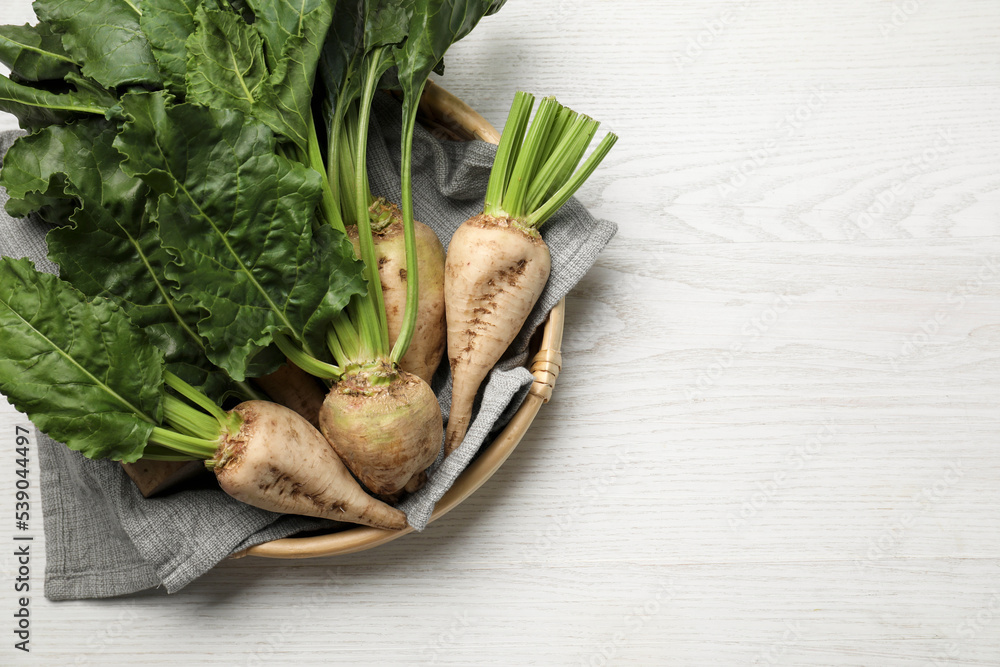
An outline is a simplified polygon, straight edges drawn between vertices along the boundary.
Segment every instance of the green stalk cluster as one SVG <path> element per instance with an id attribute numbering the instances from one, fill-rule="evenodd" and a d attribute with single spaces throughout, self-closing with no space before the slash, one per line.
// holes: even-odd
<path id="1" fill-rule="evenodd" d="M 321 361 L 284 336 L 275 335 L 275 343 L 286 357 L 311 375 L 326 380 L 338 381 L 348 369 L 377 366 L 379 361 L 388 357 L 388 329 L 372 234 L 369 222 L 369 207 L 374 200 L 368 183 L 366 163 L 367 136 L 371 105 L 379 78 L 391 61 L 385 49 L 376 49 L 365 58 L 359 73 L 363 78 L 359 97 L 339 95 L 337 108 L 330 110 L 325 155 L 319 141 L 319 134 L 313 117 L 308 153 L 303 162 L 321 174 L 323 181 L 320 215 L 323 221 L 343 234 L 350 225 L 357 225 L 360 242 L 360 258 L 365 265 L 364 273 L 368 286 L 367 294 L 352 298 L 346 309 L 333 322 L 326 336 L 327 346 L 337 365 Z"/>
<path id="2" fill-rule="evenodd" d="M 212 400 L 174 374 L 166 371 L 163 377 L 166 385 L 197 408 L 175 395 L 168 393 L 164 395 L 163 420 L 168 427 L 154 426 L 143 455 L 145 459 L 167 461 L 202 460 L 211 468 L 221 438 L 238 431 L 243 419 L 236 413 L 226 413 Z"/>
<path id="3" fill-rule="evenodd" d="M 398 364 L 408 349 L 416 326 L 419 286 L 419 278 L 417 249 L 412 197 L 412 145 L 418 110 L 418 102 L 426 83 L 426 79 L 413 93 L 404 97 L 401 160 L 401 206 L 403 221 L 407 279 L 406 307 L 400 332 L 390 356 L 392 362 Z"/>
<path id="4" fill-rule="evenodd" d="M 616 134 L 608 133 L 584 161 L 584 156 L 595 135 L 600 123 L 559 104 L 553 97 L 543 98 L 529 127 L 529 118 L 536 98 L 520 90 L 516 95 L 506 122 L 488 184 L 483 213 L 499 218 L 509 218 L 525 228 L 536 230 L 550 218 L 581 186 L 605 157 L 617 140 Z"/>
<path id="5" fill-rule="evenodd" d="M 351 224 L 357 224 L 360 252 L 368 287 L 366 294 L 352 298 L 344 316 L 334 320 L 326 342 L 341 374 L 351 369 L 395 367 L 406 354 L 416 327 L 418 291 L 417 244 L 413 218 L 411 164 L 412 137 L 420 98 L 430 72 L 439 65 L 451 44 L 467 35 L 484 16 L 496 13 L 504 4 L 503 0 L 482 0 L 458 2 L 447 1 L 424 10 L 401 2 L 375 3 L 341 2 L 335 7 L 328 39 L 340 39 L 340 43 L 324 50 L 320 60 L 317 91 L 327 94 L 324 102 L 326 155 L 321 155 L 319 133 L 312 118 L 306 164 L 324 175 L 321 215 L 333 228 L 342 231 Z M 400 334 L 390 350 L 387 321 L 368 209 L 374 201 L 369 187 L 366 166 L 367 135 L 372 103 L 380 78 L 393 66 L 403 97 L 402 168 L 402 210 L 407 278 L 407 297 Z M 304 358 L 305 369 L 320 377 L 333 378 L 329 371 L 319 368 Z"/>
<path id="6" fill-rule="evenodd" d="M 309 162 L 312 167 L 324 175 L 323 207 L 321 212 L 326 222 L 343 233 L 350 224 L 357 227 L 360 245 L 360 256 L 368 286 L 367 294 L 354 297 L 341 315 L 334 320 L 327 334 L 327 346 L 337 365 L 325 364 L 301 352 L 288 340 L 275 339 L 282 351 L 295 363 L 314 376 L 337 381 L 347 370 L 354 368 L 374 368 L 389 357 L 388 327 L 370 218 L 370 207 L 374 201 L 367 177 L 367 138 L 372 104 L 380 77 L 392 63 L 390 49 L 379 46 L 365 55 L 356 71 L 351 71 L 343 83 L 335 108 L 328 110 L 326 155 L 321 154 L 318 140 L 311 146 Z M 354 85 L 358 87 L 356 96 L 345 92 Z M 314 125 L 313 137 L 319 136 Z"/>

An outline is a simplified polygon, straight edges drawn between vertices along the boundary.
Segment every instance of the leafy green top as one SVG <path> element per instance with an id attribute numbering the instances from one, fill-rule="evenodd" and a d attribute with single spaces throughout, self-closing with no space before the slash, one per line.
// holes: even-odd
<path id="1" fill-rule="evenodd" d="M 18 410 L 25 411 L 42 431 L 93 458 L 108 458 L 136 461 L 161 414 L 162 388 L 162 355 L 112 302 L 99 298 L 88 303 L 82 294 L 54 276 L 36 271 L 29 260 L 0 259 L 0 322 L 5 338 L 0 364 L 0 388 Z"/>
<path id="2" fill-rule="evenodd" d="M 78 71 L 75 61 L 68 55 L 63 47 L 60 35 L 54 32 L 49 24 L 43 22 L 35 26 L 0 26 L 0 61 L 10 69 L 12 76 L 18 79 L 33 81 L 63 79 L 68 73 Z"/>
<path id="3" fill-rule="evenodd" d="M 248 375 L 270 372 L 288 353 L 311 364 L 325 377 L 337 377 L 328 347 L 337 351 L 337 362 L 387 354 L 385 317 L 369 233 L 361 244 L 368 266 L 357 261 L 343 232 L 342 205 L 334 165 L 350 163 L 357 182 L 344 201 L 360 221 L 367 220 L 365 144 L 371 101 L 382 74 L 395 65 L 409 116 L 431 69 L 439 68 L 445 50 L 503 2 L 426 0 L 36 0 L 37 26 L 0 26 L 0 61 L 11 68 L 11 77 L 0 77 L 0 110 L 12 112 L 30 133 L 9 150 L 0 182 L 12 197 L 6 207 L 14 216 L 36 212 L 58 222 L 47 241 L 67 283 L 38 273 L 25 263 L 0 260 L 0 325 L 11 332 L 11 346 L 0 353 L 0 387 L 46 431 L 89 455 L 134 460 L 147 442 L 201 456 L 207 441 L 190 450 L 159 426 L 161 419 L 200 424 L 162 390 L 164 360 L 171 390 L 192 385 L 187 401 L 200 390 L 215 398 Z M 327 124 L 318 129 L 313 115 L 326 100 Z M 325 91 L 312 94 L 318 66 Z M 327 154 L 319 143 L 326 129 Z"/>
<path id="4" fill-rule="evenodd" d="M 108 89 L 126 85 L 159 85 L 162 80 L 148 40 L 140 27 L 141 10 L 130 0 L 102 0 L 99 4 L 88 0 L 35 0 L 34 7 L 39 18 L 55 27 L 62 35 L 62 45 L 82 66 L 82 72 Z"/>
<path id="5" fill-rule="evenodd" d="M 321 357 L 326 329 L 353 294 L 363 292 L 364 284 L 345 237 L 340 244 L 326 227 L 313 234 L 313 216 L 319 194 L 320 174 L 275 154 L 274 136 L 263 124 L 250 121 L 238 111 L 210 109 L 189 104 L 170 105 L 162 92 L 127 95 L 121 104 L 129 119 L 114 144 L 127 158 L 122 167 L 126 173 L 140 177 L 159 197 L 153 216 L 163 243 L 174 259 L 166 274 L 186 289 L 211 315 L 198 323 L 198 330 L 208 343 L 210 359 L 239 381 L 245 376 L 248 360 L 270 343 L 275 332 L 295 336 L 311 356 Z"/>

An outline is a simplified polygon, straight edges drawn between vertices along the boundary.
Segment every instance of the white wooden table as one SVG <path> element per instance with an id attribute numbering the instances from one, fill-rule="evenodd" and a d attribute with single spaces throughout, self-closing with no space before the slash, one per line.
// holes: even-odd
<path id="1" fill-rule="evenodd" d="M 452 52 L 443 84 L 500 126 L 515 88 L 548 95 L 604 121 L 622 140 L 579 196 L 595 214 L 618 221 L 621 233 L 568 301 L 565 365 L 554 396 L 514 455 L 484 488 L 429 530 L 364 554 L 312 561 L 231 560 L 178 594 L 56 604 L 32 594 L 33 651 L 28 659 L 10 649 L 13 595 L 3 583 L 0 664 L 395 664 L 958 665 L 1000 665 L 1000 6 L 992 0 L 807 3 L 749 0 L 698 2 L 512 1 Z M 0 23 L 30 19 L 27 0 L 4 0 Z M 0 499 L 10 497 L 14 479 L 0 470 Z M 19 419 L 6 407 L 1 428 Z"/>

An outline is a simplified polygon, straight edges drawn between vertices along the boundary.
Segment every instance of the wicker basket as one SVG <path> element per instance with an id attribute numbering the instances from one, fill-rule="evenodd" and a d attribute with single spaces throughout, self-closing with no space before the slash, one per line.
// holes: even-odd
<path id="1" fill-rule="evenodd" d="M 550 399 L 561 365 L 561 352 L 565 306 L 563 300 L 550 313 L 530 366 L 534 379 L 528 395 L 509 423 L 495 440 L 486 446 L 436 505 L 431 521 L 440 518 L 470 495 L 491 477 L 519 443 L 537 414 L 541 405 Z M 413 530 L 392 531 L 365 527 L 357 527 L 334 533 L 307 537 L 291 537 L 260 544 L 237 553 L 232 557 L 253 556 L 290 559 L 347 554 L 370 549 L 402 537 Z M 481 116 L 466 104 L 439 86 L 429 81 L 420 105 L 421 122 L 439 136 L 460 140 L 481 140 L 498 144 L 500 134 Z"/>

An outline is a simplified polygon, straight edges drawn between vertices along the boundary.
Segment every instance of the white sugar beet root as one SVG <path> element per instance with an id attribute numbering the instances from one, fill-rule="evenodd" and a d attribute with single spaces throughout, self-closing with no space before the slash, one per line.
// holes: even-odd
<path id="1" fill-rule="evenodd" d="M 446 455 L 461 445 L 469 426 L 475 397 L 482 382 L 516 337 L 544 288 L 552 266 L 549 251 L 538 230 L 587 179 L 618 138 L 609 132 L 587 159 L 582 159 L 600 123 L 562 106 L 552 97 L 544 98 L 528 127 L 534 96 L 519 91 L 516 95 L 496 152 L 484 201 L 483 214 L 465 221 L 450 240 L 445 271 L 445 294 L 449 360 L 453 385 L 445 448 Z"/>
<path id="2" fill-rule="evenodd" d="M 404 371 L 390 373 L 391 381 L 381 384 L 371 383 L 371 377 L 363 373 L 347 375 L 331 389 L 320 412 L 321 430 L 345 464 L 371 492 L 389 497 L 404 489 L 411 491 L 419 485 L 420 475 L 436 458 L 440 450 L 443 430 L 440 408 L 430 387 L 418 377 Z"/>
<path id="3" fill-rule="evenodd" d="M 537 231 L 522 229 L 504 218 L 497 218 L 484 214 L 467 220 L 456 231 L 449 246 L 445 270 L 445 295 L 448 335 L 448 357 L 453 381 L 452 400 L 445 442 L 445 453 L 449 454 L 460 445 L 468 428 L 477 391 L 486 376 L 515 338 L 545 286 L 550 272 L 551 262 L 548 248 Z"/>
<path id="4" fill-rule="evenodd" d="M 310 516 L 362 524 L 379 528 L 398 530 L 407 526 L 406 517 L 402 512 L 366 494 L 351 475 L 325 438 L 303 418 L 288 408 L 266 401 L 246 401 L 233 409 L 244 420 L 239 430 L 225 439 L 216 454 L 215 474 L 224 491 L 238 500 L 269 511 Z"/>

